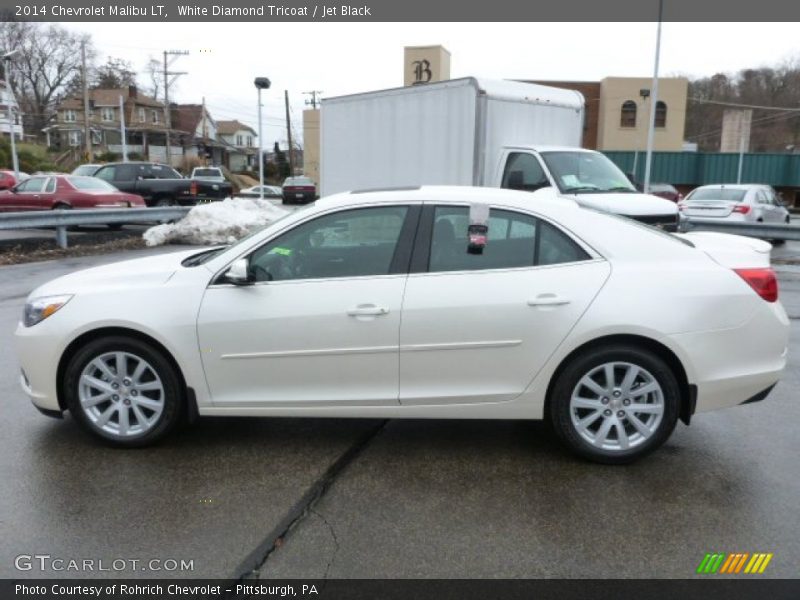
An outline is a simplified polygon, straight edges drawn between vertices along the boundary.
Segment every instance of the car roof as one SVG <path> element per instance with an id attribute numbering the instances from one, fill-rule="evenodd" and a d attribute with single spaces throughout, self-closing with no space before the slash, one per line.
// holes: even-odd
<path id="1" fill-rule="evenodd" d="M 590 154 L 598 154 L 598 151 L 590 149 L 571 146 L 547 145 L 524 145 L 512 144 L 507 147 L 514 149 L 521 149 L 530 150 L 538 152 L 578 152 Z"/>
<path id="2" fill-rule="evenodd" d="M 506 189 L 463 186 L 421 186 L 414 187 L 374 190 L 358 190 L 340 193 L 324 197 L 317 201 L 317 206 L 355 206 L 385 202 L 389 203 L 410 202 L 483 203 L 509 206 L 529 210 L 533 208 L 537 212 L 554 217 L 563 212 L 579 209 L 579 205 L 573 200 L 559 196 L 552 188 L 544 188 L 535 192 L 519 191 Z"/>
<path id="3" fill-rule="evenodd" d="M 704 189 L 723 189 L 746 190 L 757 188 L 771 187 L 767 184 L 759 184 L 749 183 L 747 184 L 711 184 L 700 186 L 695 190 Z"/>

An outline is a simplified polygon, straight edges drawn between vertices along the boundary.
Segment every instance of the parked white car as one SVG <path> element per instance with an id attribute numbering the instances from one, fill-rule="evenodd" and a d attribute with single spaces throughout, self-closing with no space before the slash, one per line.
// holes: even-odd
<path id="1" fill-rule="evenodd" d="M 724 219 L 730 221 L 790 224 L 790 214 L 773 188 L 769 185 L 755 184 L 718 184 L 698 187 L 687 195 L 685 199 L 678 204 L 683 217 L 688 217 L 692 220 L 717 220 Z"/>
<path id="2" fill-rule="evenodd" d="M 257 198 L 261 197 L 263 187 L 263 198 L 282 198 L 282 189 L 280 186 L 268 185 L 261 186 L 257 185 L 252 187 L 243 189 L 236 195 L 240 197 Z"/>
<path id="3" fill-rule="evenodd" d="M 789 325 L 769 262 L 769 243 L 716 233 L 668 234 L 621 217 L 583 209 L 546 188 L 532 193 L 486 188 L 424 187 L 416 189 L 338 194 L 293 213 L 229 247 L 173 253 L 93 268 L 59 278 L 31 292 L 15 337 L 22 370 L 21 385 L 42 413 L 57 416 L 67 409 L 91 433 L 118 446 L 141 446 L 158 440 L 185 415 L 404 418 L 545 419 L 572 450 L 597 462 L 625 463 L 656 449 L 669 437 L 679 418 L 688 424 L 693 414 L 763 399 L 780 378 L 786 362 Z M 474 216 L 491 207 L 487 244 L 467 231 Z"/>

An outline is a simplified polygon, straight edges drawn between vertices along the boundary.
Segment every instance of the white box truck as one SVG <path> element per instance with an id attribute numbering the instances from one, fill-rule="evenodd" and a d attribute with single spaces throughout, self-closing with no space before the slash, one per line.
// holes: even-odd
<path id="1" fill-rule="evenodd" d="M 531 191 L 550 186 L 560 195 L 575 200 L 582 205 L 627 216 L 649 223 L 673 229 L 679 220 L 676 203 L 658 197 L 639 193 L 620 169 L 601 153 L 580 148 L 584 119 L 584 100 L 580 92 L 527 83 L 463 78 L 444 82 L 330 98 L 322 100 L 321 125 L 320 193 L 324 195 L 353 190 L 428 185 L 461 185 L 499 187 Z"/>

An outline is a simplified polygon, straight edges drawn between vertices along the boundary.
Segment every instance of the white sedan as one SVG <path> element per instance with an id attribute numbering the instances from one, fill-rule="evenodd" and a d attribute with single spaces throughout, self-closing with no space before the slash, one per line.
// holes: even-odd
<path id="1" fill-rule="evenodd" d="M 789 325 L 769 262 L 769 243 L 709 232 L 674 236 L 620 217 L 580 208 L 546 189 L 531 193 L 479 188 L 425 187 L 414 189 L 338 194 L 287 216 L 230 247 L 168 254 L 93 268 L 59 278 L 31 292 L 16 334 L 23 388 L 42 412 L 57 417 L 67 409 L 86 430 L 117 446 L 141 446 L 158 440 L 186 416 L 548 419 L 567 446 L 584 457 L 607 463 L 626 463 L 657 448 L 669 437 L 679 419 L 688 424 L 693 414 L 763 399 L 780 378 L 786 362 Z M 489 209 L 486 236 L 474 227 Z"/>
<path id="2" fill-rule="evenodd" d="M 727 221 L 789 224 L 791 215 L 779 196 L 771 186 L 760 184 L 718 184 L 697 187 L 683 200 L 678 205 L 681 215 L 695 221 L 707 220 L 711 221 L 723 219 Z"/>

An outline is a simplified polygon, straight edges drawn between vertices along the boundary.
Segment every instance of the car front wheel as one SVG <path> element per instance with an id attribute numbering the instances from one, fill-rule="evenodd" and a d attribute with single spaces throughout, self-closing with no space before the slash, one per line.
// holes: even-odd
<path id="1" fill-rule="evenodd" d="M 135 447 L 149 445 L 167 434 L 180 419 L 183 403 L 182 387 L 175 369 L 162 353 L 147 343 L 133 338 L 114 336 L 93 340 L 76 353 L 65 370 L 63 389 L 67 406 L 73 416 L 86 430 L 110 444 L 122 447 Z"/>
<path id="2" fill-rule="evenodd" d="M 676 378 L 670 367 L 658 355 L 642 348 L 615 345 L 605 347 L 578 355 L 563 369 L 553 388 L 550 403 L 550 417 L 556 433 L 572 451 L 592 461 L 609 464 L 621 464 L 631 462 L 653 451 L 666 441 L 676 426 L 680 401 L 680 389 Z"/>

